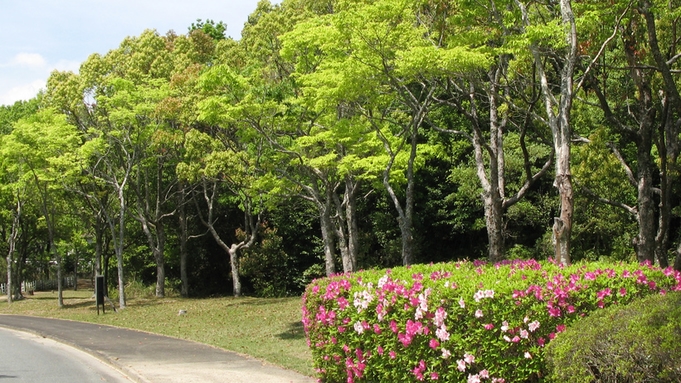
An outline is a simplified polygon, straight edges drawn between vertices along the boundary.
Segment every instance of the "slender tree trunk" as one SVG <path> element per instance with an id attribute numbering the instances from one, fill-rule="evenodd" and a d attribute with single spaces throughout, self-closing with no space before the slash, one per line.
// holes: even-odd
<path id="1" fill-rule="evenodd" d="M 15 252 L 20 230 L 20 223 L 22 207 L 22 203 L 20 199 L 17 199 L 17 203 L 16 208 L 13 212 L 13 217 L 11 231 L 8 240 L 7 267 L 7 283 L 6 288 L 7 298 L 7 302 L 11 304 L 13 296 L 13 281 L 12 274 L 14 269 L 16 269 L 14 258 Z"/>
<path id="2" fill-rule="evenodd" d="M 353 181 L 349 175 L 346 178 L 346 203 L 345 209 L 348 234 L 348 250 L 352 265 L 352 271 L 357 271 L 357 262 L 359 250 L 359 233 L 356 210 L 357 209 L 356 202 L 356 196 L 359 186 L 360 181 Z"/>
<path id="3" fill-rule="evenodd" d="M 184 199 L 186 195 L 184 191 L 184 187 L 181 185 L 182 190 L 178 194 L 178 206 L 178 233 L 180 249 L 180 265 L 181 287 L 181 297 L 188 297 L 189 286 L 187 271 L 187 263 L 188 253 L 187 249 L 188 237 L 188 231 L 186 207 Z"/>
<path id="4" fill-rule="evenodd" d="M 158 222 L 156 229 L 157 241 L 157 245 L 154 251 L 154 256 L 156 263 L 157 272 L 156 293 L 156 297 L 165 297 L 165 282 L 166 278 L 165 271 L 165 257 L 164 253 L 165 247 L 165 230 L 162 222 Z"/>
<path id="5" fill-rule="evenodd" d="M 126 208 L 124 192 L 122 187 L 118 189 L 119 206 L 118 229 L 118 233 L 116 236 L 115 230 L 112 234 L 118 239 L 114 240 L 115 253 L 117 261 L 118 286 L 119 298 L 119 305 L 120 309 L 124 309 L 126 307 L 125 288 L 124 265 L 123 254 L 125 227 L 125 216 Z"/>
<path id="6" fill-rule="evenodd" d="M 330 276 L 336 273 L 335 262 L 335 248 L 334 229 L 331 217 L 331 200 L 327 198 L 324 205 L 319 206 L 320 222 L 322 237 L 324 247 L 325 263 L 326 275 Z"/>

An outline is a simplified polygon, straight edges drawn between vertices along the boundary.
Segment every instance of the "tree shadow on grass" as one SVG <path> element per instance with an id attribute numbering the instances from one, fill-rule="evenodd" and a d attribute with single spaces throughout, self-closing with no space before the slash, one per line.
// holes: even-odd
<path id="1" fill-rule="evenodd" d="M 283 340 L 296 340 L 305 338 L 303 323 L 299 321 L 294 322 L 288 324 L 287 330 L 277 335 L 277 337 Z"/>

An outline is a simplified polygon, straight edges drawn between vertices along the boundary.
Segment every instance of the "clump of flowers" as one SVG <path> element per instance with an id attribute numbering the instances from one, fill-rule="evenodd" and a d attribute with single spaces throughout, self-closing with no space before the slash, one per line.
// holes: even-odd
<path id="1" fill-rule="evenodd" d="M 664 270 L 647 265 L 591 263 L 562 267 L 552 262 L 518 260 L 489 265 L 480 261 L 403 267 L 382 271 L 367 271 L 317 280 L 309 285 L 304 296 L 303 324 L 321 382 L 393 381 L 410 382 L 435 381 L 504 382 L 531 380 L 544 374 L 543 349 L 545 345 L 565 330 L 566 326 L 591 312 L 611 305 L 628 303 L 639 297 L 681 289 L 681 274 L 670 269 Z"/>

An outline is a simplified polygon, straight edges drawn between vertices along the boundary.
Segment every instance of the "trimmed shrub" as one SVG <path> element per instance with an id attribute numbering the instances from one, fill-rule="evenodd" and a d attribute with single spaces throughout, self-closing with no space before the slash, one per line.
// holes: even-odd
<path id="1" fill-rule="evenodd" d="M 569 382 L 681 382 L 681 305 L 681 293 L 676 292 L 663 295 L 656 295 L 644 298 L 626 306 L 611 307 L 596 313 L 572 325 L 567 331 L 556 338 L 547 348 L 545 353 L 548 367 L 552 371 L 551 378 L 556 381 Z"/>
<path id="2" fill-rule="evenodd" d="M 571 323 L 593 311 L 615 304 L 626 304 L 637 298 L 680 288 L 681 274 L 670 269 L 662 270 L 646 265 L 592 263 L 575 265 L 564 268 L 551 262 L 523 261 L 518 260 L 489 265 L 478 261 L 404 267 L 381 271 L 373 270 L 315 280 L 307 288 L 303 300 L 303 322 L 315 367 L 322 382 L 406 382 L 429 381 L 463 382 L 536 382 L 545 376 L 544 346 Z"/>

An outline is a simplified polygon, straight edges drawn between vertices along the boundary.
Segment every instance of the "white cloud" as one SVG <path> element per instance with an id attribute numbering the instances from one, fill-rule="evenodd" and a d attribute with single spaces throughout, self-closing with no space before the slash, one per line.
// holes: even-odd
<path id="1" fill-rule="evenodd" d="M 11 105 L 20 100 L 27 100 L 35 97 L 40 90 L 45 88 L 46 84 L 46 80 L 35 80 L 28 84 L 24 84 L 12 88 L 7 91 L 0 94 L 0 105 Z"/>
<path id="2" fill-rule="evenodd" d="M 36 68 L 45 67 L 46 63 L 45 59 L 39 54 L 35 53 L 19 53 L 13 57 L 11 61 L 11 65 L 18 66 L 24 66 Z"/>

